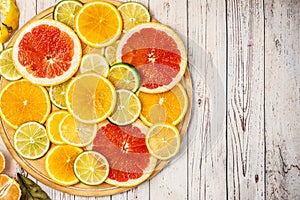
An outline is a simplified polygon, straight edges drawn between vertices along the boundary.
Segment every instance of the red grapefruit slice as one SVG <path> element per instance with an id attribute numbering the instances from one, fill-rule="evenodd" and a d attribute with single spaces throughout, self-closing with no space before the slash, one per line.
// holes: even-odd
<path id="1" fill-rule="evenodd" d="M 97 151 L 106 157 L 110 166 L 108 178 L 107 178 L 106 182 L 110 184 L 118 186 L 129 187 L 137 185 L 141 183 L 147 179 L 152 173 L 156 165 L 156 158 L 152 157 L 149 152 L 146 145 L 145 139 L 145 135 L 148 128 L 141 121 L 137 121 L 130 125 L 126 126 L 118 126 L 105 121 L 100 124 L 100 128 L 94 141 L 92 145 L 92 150 Z"/>
<path id="2" fill-rule="evenodd" d="M 185 46 L 182 41 L 174 31 L 168 27 L 157 23 L 145 23 L 135 27 L 126 33 L 120 41 L 117 51 L 117 60 L 123 62 L 129 63 L 136 67 L 139 72 L 140 72 L 142 81 L 140 90 L 147 93 L 159 93 L 167 91 L 177 84 L 181 79 L 185 72 L 187 63 Z"/>
<path id="3" fill-rule="evenodd" d="M 67 26 L 57 21 L 46 19 L 41 19 L 33 22 L 25 26 L 20 32 L 14 44 L 13 51 L 13 59 L 16 65 L 17 70 L 21 73 L 24 78 L 28 79 L 31 83 L 47 86 L 56 85 L 65 81 L 75 74 L 79 66 L 81 58 L 81 43 L 74 31 Z"/>

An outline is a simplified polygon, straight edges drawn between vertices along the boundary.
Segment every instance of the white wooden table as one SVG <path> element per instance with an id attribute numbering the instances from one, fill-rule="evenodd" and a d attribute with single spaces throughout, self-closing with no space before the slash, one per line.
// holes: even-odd
<path id="1" fill-rule="evenodd" d="M 38 182 L 53 200 L 72 199 L 72 200 L 85 199 L 121 200 L 142 199 L 164 200 L 203 199 L 300 199 L 300 13 L 300 0 L 160 0 L 138 0 L 150 9 L 152 17 L 176 30 L 182 37 L 187 47 L 189 63 L 189 69 L 192 75 L 194 88 L 193 113 L 190 126 L 179 156 L 172 161 L 169 166 L 151 180 L 127 192 L 112 196 L 87 198 L 65 194 L 50 188 Z M 32 17 L 41 11 L 55 4 L 59 0 L 16 0 L 21 12 L 20 22 L 21 26 Z M 11 159 L 5 172 L 13 176 L 20 171 L 27 174 Z M 12 159 L 1 141 L 0 150 L 5 152 L 7 158 Z"/>

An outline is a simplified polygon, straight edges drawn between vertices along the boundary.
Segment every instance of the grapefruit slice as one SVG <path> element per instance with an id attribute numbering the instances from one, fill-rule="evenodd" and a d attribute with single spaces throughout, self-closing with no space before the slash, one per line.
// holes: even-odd
<path id="1" fill-rule="evenodd" d="M 60 22 L 48 19 L 41 19 L 33 22 L 23 28 L 17 37 L 13 49 L 13 59 L 16 65 L 17 70 L 21 73 L 23 77 L 35 84 L 43 85 L 45 86 L 56 85 L 65 81 L 74 75 L 79 67 L 82 53 L 80 40 L 72 29 Z"/>
<path id="2" fill-rule="evenodd" d="M 168 27 L 157 23 L 150 22 L 138 25 L 126 33 L 120 41 L 118 46 L 116 55 L 119 62 L 125 62 L 134 65 L 140 73 L 142 81 L 140 90 L 147 93 L 159 93 L 167 91 L 177 84 L 181 79 L 185 73 L 187 62 L 185 46 L 182 41 L 174 31 Z"/>
<path id="3" fill-rule="evenodd" d="M 110 168 L 108 177 L 106 182 L 112 185 L 125 187 L 129 187 L 137 185 L 141 183 L 147 179 L 152 173 L 156 165 L 156 158 L 152 157 L 149 152 L 146 145 L 145 139 L 145 135 L 148 129 L 141 121 L 137 121 L 127 126 L 119 126 L 112 124 L 107 121 L 105 121 L 99 124 L 99 129 L 96 137 L 92 145 L 92 150 L 99 152 L 107 158 Z"/>

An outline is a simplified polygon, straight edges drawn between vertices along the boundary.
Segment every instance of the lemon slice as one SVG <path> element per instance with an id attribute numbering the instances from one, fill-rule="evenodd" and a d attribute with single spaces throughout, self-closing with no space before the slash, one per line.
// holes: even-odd
<path id="1" fill-rule="evenodd" d="M 175 156 L 178 152 L 180 148 L 180 135 L 178 129 L 174 126 L 170 124 L 160 123 L 161 124 L 156 124 L 150 127 L 146 135 L 146 144 L 150 154 L 158 159 L 163 160 L 167 160 Z"/>
<path id="2" fill-rule="evenodd" d="M 80 147 L 84 147 L 91 143 L 94 139 L 96 137 L 97 131 L 97 124 L 87 124 L 80 122 L 74 118 L 71 114 L 67 114 L 62 120 L 59 125 L 59 129 L 60 135 L 63 141 L 67 144 L 74 146 Z"/>
<path id="3" fill-rule="evenodd" d="M 36 122 L 27 122 L 18 127 L 14 135 L 14 146 L 17 152 L 23 157 L 29 159 L 37 159 L 45 155 L 49 148 L 50 144 L 50 140 L 49 140 L 47 135 L 46 128 L 42 125 Z"/>
<path id="4" fill-rule="evenodd" d="M 117 47 L 119 43 L 119 40 L 116 41 L 116 42 L 111 45 L 106 47 L 104 51 L 104 55 L 107 60 L 110 66 L 111 65 L 112 65 L 116 63 L 116 53 Z"/>
<path id="5" fill-rule="evenodd" d="M 118 64 L 114 64 L 110 69 L 109 75 L 108 78 L 112 83 L 115 87 L 117 89 L 124 89 L 129 90 L 133 92 L 135 92 L 139 89 L 141 81 L 140 75 L 139 73 L 134 66 L 131 65 L 126 63 L 116 63 Z"/>
<path id="6" fill-rule="evenodd" d="M 63 0 L 58 3 L 57 3 L 55 7 L 54 6 L 53 19 L 54 19 L 63 23 L 72 28 L 74 28 L 74 25 L 75 17 L 78 12 L 82 6 L 82 4 L 80 1 L 74 0 Z"/>
<path id="7" fill-rule="evenodd" d="M 13 48 L 9 47 L 1 52 L 0 57 L 0 74 L 6 79 L 12 81 L 18 80 L 18 79 L 22 78 L 22 77 L 18 71 L 17 71 L 12 58 L 12 52 Z"/>
<path id="8" fill-rule="evenodd" d="M 74 162 L 74 172 L 77 178 L 83 183 L 87 185 L 98 185 L 104 182 L 106 179 L 109 173 L 109 165 L 107 159 L 101 154 L 97 152 L 93 151 L 85 151 L 78 155 Z"/>
<path id="9" fill-rule="evenodd" d="M 150 22 L 151 16 L 150 18 L 150 14 L 147 8 L 143 5 L 139 3 L 135 2 L 126 2 L 128 3 L 124 3 L 117 9 L 120 11 L 123 21 L 124 26 L 123 30 L 126 31 L 132 28 L 141 23 Z"/>
<path id="10" fill-rule="evenodd" d="M 134 122 L 139 117 L 141 110 L 141 105 L 140 101 L 136 95 L 132 92 L 127 90 L 122 89 L 116 91 L 117 93 L 117 101 L 115 109 L 111 116 L 107 118 L 111 123 L 122 126 L 128 125 Z"/>
<path id="11" fill-rule="evenodd" d="M 99 54 L 97 54 L 91 53 L 93 54 L 85 54 L 82 58 L 80 67 L 80 71 L 81 73 L 90 72 L 94 72 L 103 76 L 103 77 L 107 77 L 109 72 L 109 65 L 105 58 Z"/>

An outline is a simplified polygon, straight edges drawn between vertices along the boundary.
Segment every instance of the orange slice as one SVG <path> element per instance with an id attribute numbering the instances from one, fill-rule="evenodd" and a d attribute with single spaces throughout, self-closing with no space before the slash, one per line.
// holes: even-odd
<path id="1" fill-rule="evenodd" d="M 76 177 L 73 170 L 73 166 L 75 158 L 83 151 L 81 148 L 70 146 L 72 145 L 58 145 L 49 150 L 49 151 L 46 156 L 45 165 L 45 167 L 46 171 L 52 180 L 58 184 L 66 186 L 72 185 L 78 183 L 79 181 Z"/>
<path id="2" fill-rule="evenodd" d="M 75 29 L 78 35 L 83 42 L 93 47 L 102 47 L 110 45 L 118 39 L 122 31 L 122 19 L 120 14 L 116 7 L 109 3 L 100 1 L 90 2 L 85 4 L 79 11 L 75 19 Z"/>
<path id="3" fill-rule="evenodd" d="M 64 117 L 69 114 L 67 111 L 59 110 L 60 111 L 55 111 L 51 113 L 47 120 L 46 124 L 46 128 L 48 136 L 51 142 L 55 144 L 64 144 L 64 142 L 61 137 L 60 134 L 59 129 L 59 125 Z"/>
<path id="4" fill-rule="evenodd" d="M 147 125 L 150 126 L 156 123 L 169 123 L 175 125 L 181 122 L 187 110 L 188 106 L 188 100 L 187 95 L 182 85 L 180 83 L 170 90 L 166 92 L 154 94 L 139 92 L 138 95 L 142 105 L 142 110 L 140 116 L 141 120 Z"/>
<path id="5" fill-rule="evenodd" d="M 21 81 L 12 82 L 8 84 L 1 90 L 0 95 L 0 114 L 3 120 L 11 127 L 15 129 L 23 123 L 31 121 L 35 121 L 43 124 L 46 120 L 50 112 L 51 105 L 48 94 L 47 90 L 41 86 L 35 85 L 25 80 L 19 80 Z"/>
<path id="6" fill-rule="evenodd" d="M 13 179 L 4 174 L 0 174 L 0 200 L 19 200 L 21 196 L 21 190 L 19 184 Z"/>
<path id="7" fill-rule="evenodd" d="M 0 173 L 2 173 L 3 172 L 5 168 L 5 164 L 6 164 L 4 155 L 1 151 L 0 154 Z"/>

